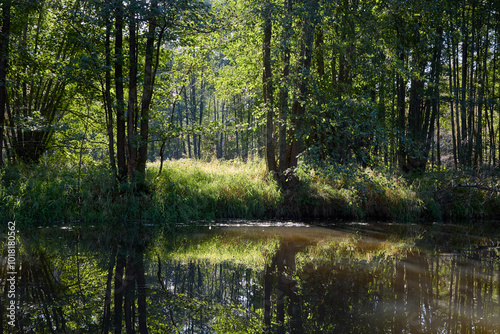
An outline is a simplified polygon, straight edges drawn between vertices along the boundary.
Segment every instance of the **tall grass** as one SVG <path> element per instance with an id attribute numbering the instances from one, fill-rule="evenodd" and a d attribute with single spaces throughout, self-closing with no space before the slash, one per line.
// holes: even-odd
<path id="1" fill-rule="evenodd" d="M 162 174 L 158 175 L 158 164 L 149 164 L 147 178 L 151 184 L 153 194 L 153 200 L 162 210 L 169 211 L 174 219 L 179 221 L 192 220 L 212 220 L 226 218 L 273 218 L 276 211 L 282 201 L 282 196 L 276 183 L 267 177 L 265 167 L 262 161 L 256 161 L 252 163 L 244 163 L 240 161 L 218 161 L 206 162 L 184 159 L 165 163 Z"/>
<path id="2" fill-rule="evenodd" d="M 34 226 L 73 224 L 109 226 L 118 223 L 149 222 L 163 224 L 170 224 L 231 218 L 254 219 L 289 218 L 305 219 L 309 218 L 387 220 L 403 222 L 434 221 L 449 219 L 495 218 L 500 212 L 500 197 L 498 192 L 472 187 L 457 187 L 455 183 L 471 184 L 474 180 L 464 178 L 460 181 L 446 173 L 437 175 L 431 173 L 411 179 L 381 170 L 351 166 L 337 167 L 333 166 L 317 169 L 302 166 L 296 173 L 300 181 L 293 189 L 281 190 L 273 179 L 267 176 L 264 162 L 259 160 L 246 163 L 239 161 L 217 161 L 205 162 L 186 159 L 166 162 L 160 174 L 158 163 L 148 164 L 146 175 L 146 191 L 134 191 L 133 186 L 117 186 L 107 166 L 88 159 L 82 163 L 50 161 L 33 167 L 19 166 L 7 166 L 0 169 L 0 221 L 12 220 Z"/>
<path id="3" fill-rule="evenodd" d="M 418 196 L 416 189 L 407 183 L 406 179 L 383 170 L 379 170 L 354 166 L 333 166 L 316 170 L 306 166 L 298 174 L 305 188 L 303 197 L 309 202 L 310 211 L 309 215 L 349 219 L 368 219 L 410 222 L 418 220 L 423 210 L 423 202 Z"/>
<path id="4" fill-rule="evenodd" d="M 85 222 L 91 224 L 104 220 L 108 221 L 115 218 L 117 212 L 124 208 L 120 204 L 115 193 L 115 188 L 112 175 L 105 166 L 88 160 L 79 171 L 77 164 L 52 162 L 50 165 L 42 164 L 35 166 L 8 166 L 1 171 L 0 194 L 0 220 L 15 220 L 21 224 L 25 223 L 39 225 L 60 225 L 66 223 Z"/>

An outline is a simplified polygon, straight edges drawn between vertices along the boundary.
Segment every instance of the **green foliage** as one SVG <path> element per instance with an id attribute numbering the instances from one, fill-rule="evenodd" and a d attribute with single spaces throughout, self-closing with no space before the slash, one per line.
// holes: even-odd
<path id="1" fill-rule="evenodd" d="M 118 186 L 106 165 L 84 156 L 81 162 L 62 161 L 61 157 L 47 158 L 38 166 L 4 166 L 0 173 L 0 218 L 4 221 L 14 220 L 22 226 L 83 225 L 96 225 L 113 226 L 124 223 L 150 222 L 166 225 L 197 221 L 207 221 L 231 218 L 256 219 L 285 218 L 307 219 L 311 218 L 380 220 L 405 222 L 438 221 L 453 219 L 497 218 L 500 197 L 494 177 L 489 184 L 478 184 L 477 180 L 465 175 L 459 176 L 447 171 L 439 171 L 408 179 L 381 168 L 363 168 L 358 166 L 332 165 L 315 166 L 302 164 L 296 172 L 299 179 L 292 190 L 281 191 L 275 181 L 266 176 L 265 166 L 262 160 L 246 163 L 239 161 L 220 161 L 204 162 L 186 159 L 166 162 L 162 173 L 158 175 L 158 163 L 150 164 L 146 173 L 145 188 L 138 189 L 135 184 L 123 184 Z"/>
<path id="2" fill-rule="evenodd" d="M 299 176 L 308 186 L 312 198 L 321 199 L 319 207 L 327 205 L 331 208 L 336 208 L 337 212 L 330 212 L 329 216 L 336 216 L 340 218 L 355 219 L 363 218 L 370 219 L 414 222 L 420 219 L 423 206 L 422 200 L 418 196 L 416 192 L 403 178 L 393 174 L 386 170 L 359 167 L 355 165 L 324 165 L 315 167 L 302 164 Z"/>
<path id="3" fill-rule="evenodd" d="M 479 177 L 464 173 L 443 169 L 439 170 L 437 169 L 427 173 L 420 177 L 415 178 L 412 182 L 419 192 L 419 196 L 424 199 L 425 206 L 431 216 L 436 220 L 444 219 L 449 220 L 462 220 L 490 218 L 494 218 L 498 217 L 499 194 L 498 179 L 494 174 L 489 176 L 484 175 Z"/>
<path id="4" fill-rule="evenodd" d="M 306 161 L 314 162 L 327 161 L 331 163 L 341 163 L 348 164 L 354 162 L 367 166 L 382 163 L 382 159 L 379 154 L 380 148 L 384 146 L 387 135 L 381 112 L 372 101 L 363 97 L 355 99 L 348 99 L 340 101 L 333 100 L 314 106 L 307 115 L 306 121 L 308 125 L 304 132 L 304 139 L 307 144 Z"/>

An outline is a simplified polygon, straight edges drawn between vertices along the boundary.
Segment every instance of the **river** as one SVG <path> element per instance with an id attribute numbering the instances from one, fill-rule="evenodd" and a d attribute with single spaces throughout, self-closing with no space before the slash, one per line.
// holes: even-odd
<path id="1" fill-rule="evenodd" d="M 113 229 L 43 228 L 18 232 L 15 278 L 15 323 L 9 322 L 9 309 L 2 308 L 2 331 L 8 333 L 115 333 L 118 327 L 124 332 L 151 333 L 500 333 L 500 239 L 495 224 L 431 224 L 424 226 L 381 223 L 320 223 L 230 221 L 173 229 L 133 225 Z M 7 236 L 3 236 L 4 244 L 1 271 L 3 305 L 8 305 L 9 273 L 6 248 Z"/>

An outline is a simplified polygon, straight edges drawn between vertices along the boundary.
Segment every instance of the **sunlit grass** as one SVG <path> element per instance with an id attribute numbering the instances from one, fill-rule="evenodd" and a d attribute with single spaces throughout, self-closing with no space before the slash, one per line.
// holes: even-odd
<path id="1" fill-rule="evenodd" d="M 500 212 L 500 196 L 497 192 L 471 187 L 459 187 L 455 184 L 479 184 L 483 181 L 464 176 L 458 177 L 448 172 L 430 173 L 414 178 L 409 178 L 387 170 L 354 166 L 324 166 L 315 169 L 309 166 L 301 166 L 297 174 L 300 181 L 291 189 L 280 189 L 276 181 L 267 175 L 265 163 L 262 159 L 246 162 L 235 160 L 222 161 L 214 160 L 209 162 L 186 159 L 164 162 L 163 169 L 159 174 L 159 163 L 151 163 L 147 165 L 145 189 L 135 193 L 133 184 L 117 186 L 107 165 L 103 163 L 98 163 L 89 158 L 80 164 L 73 161 L 48 161 L 36 166 L 5 166 L 0 171 L 0 219 L 4 221 L 12 220 L 33 225 L 94 224 L 113 224 L 117 222 L 147 222 L 165 225 L 174 225 L 180 223 L 236 218 L 241 219 L 271 219 L 275 218 L 298 219 L 319 218 L 352 220 L 361 219 L 405 222 L 438 221 L 445 219 L 496 218 Z M 489 186 L 494 190 L 497 184 L 492 181 Z"/>
<path id="2" fill-rule="evenodd" d="M 274 181 L 266 178 L 266 170 L 261 160 L 250 163 L 245 163 L 238 161 L 221 161 L 203 162 L 194 160 L 182 159 L 182 160 L 165 162 L 162 173 L 158 175 L 158 163 L 149 165 L 148 174 L 153 189 L 155 201 L 166 207 L 170 207 L 178 217 L 190 220 L 211 220 L 225 218 L 262 218 L 272 215 L 281 200 L 281 194 L 277 185 Z"/>

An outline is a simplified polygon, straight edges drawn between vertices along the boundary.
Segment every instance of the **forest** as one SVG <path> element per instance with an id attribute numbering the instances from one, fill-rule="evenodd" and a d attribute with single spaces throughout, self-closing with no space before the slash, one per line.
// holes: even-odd
<path id="1" fill-rule="evenodd" d="M 500 332 L 500 176 L 500 0 L 1 0 L 0 14 L 0 333 L 333 333 Z"/>
<path id="2" fill-rule="evenodd" d="M 465 207 L 463 217 L 495 215 L 480 208 L 498 201 L 498 170 L 500 159 L 499 48 L 500 4 L 492 0 L 337 0 L 229 1 L 55 0 L 51 1 L 9 0 L 2 1 L 0 47 L 0 158 L 4 217 L 12 218 L 27 193 L 19 192 L 19 182 L 34 177 L 32 170 L 64 170 L 77 180 L 73 195 L 81 199 L 86 176 L 98 172 L 113 179 L 116 194 L 131 189 L 140 193 L 156 192 L 146 169 L 162 172 L 164 164 L 186 158 L 192 163 L 220 161 L 266 165 L 263 182 L 275 182 L 280 193 L 293 201 L 305 181 L 301 174 L 340 190 L 364 183 L 361 190 L 372 195 L 374 185 L 387 193 L 383 185 L 399 180 L 402 188 L 411 187 L 429 192 L 437 204 L 424 207 L 434 218 L 448 215 L 444 213 L 432 214 L 434 206 L 444 206 L 466 192 L 469 198 L 479 198 L 474 210 Z"/>

